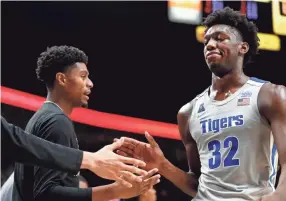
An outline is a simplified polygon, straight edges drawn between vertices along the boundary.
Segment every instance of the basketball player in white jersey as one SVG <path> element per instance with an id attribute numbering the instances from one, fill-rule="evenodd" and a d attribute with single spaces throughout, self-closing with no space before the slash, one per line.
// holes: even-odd
<path id="1" fill-rule="evenodd" d="M 257 53 L 259 43 L 256 26 L 239 13 L 228 8 L 209 14 L 204 23 L 206 29 L 204 38 L 205 42 L 204 53 L 206 62 L 212 74 L 212 84 L 207 89 L 181 108 L 178 114 L 178 124 L 181 137 L 186 150 L 190 171 L 186 172 L 176 167 L 167 160 L 158 145 L 147 132 L 146 137 L 149 144 L 125 137 L 125 145 L 117 151 L 122 155 L 127 155 L 139 158 L 145 161 L 147 169 L 158 168 L 160 173 L 184 192 L 193 197 L 193 201 L 244 201 L 248 200 L 271 201 L 286 201 L 286 87 L 246 76 L 243 72 L 243 67 L 252 55 Z M 278 155 L 281 167 L 281 173 L 278 186 L 275 191 L 274 185 L 277 171 Z"/>

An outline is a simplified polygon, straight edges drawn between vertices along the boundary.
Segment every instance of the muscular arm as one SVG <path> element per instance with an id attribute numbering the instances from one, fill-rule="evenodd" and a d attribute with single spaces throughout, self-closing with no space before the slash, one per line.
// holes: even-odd
<path id="1" fill-rule="evenodd" d="M 200 162 L 197 147 L 195 141 L 193 140 L 189 131 L 188 121 L 192 111 L 193 103 L 191 102 L 182 107 L 179 112 L 177 116 L 179 130 L 183 143 L 185 147 L 190 171 L 186 172 L 178 168 L 173 165 L 167 160 L 163 163 L 162 168 L 160 168 L 160 172 L 163 176 L 169 180 L 184 192 L 189 195 L 193 197 L 197 194 L 198 179 L 197 179 L 200 175 Z"/>
<path id="2" fill-rule="evenodd" d="M 284 199 L 286 199 L 286 194 L 285 196 L 286 188 L 286 90 L 285 86 L 270 84 L 272 83 L 266 83 L 261 89 L 258 99 L 258 105 L 261 115 L 265 117 L 270 123 L 272 132 L 274 139 L 278 152 L 279 159 L 281 167 L 281 173 L 278 185 L 275 194 L 280 196 L 284 196 Z"/>

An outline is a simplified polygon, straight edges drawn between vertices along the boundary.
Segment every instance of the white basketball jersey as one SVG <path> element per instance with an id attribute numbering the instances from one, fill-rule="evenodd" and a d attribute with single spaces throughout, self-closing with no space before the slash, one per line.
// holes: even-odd
<path id="1" fill-rule="evenodd" d="M 192 201 L 239 201 L 254 200 L 274 191 L 278 161 L 278 157 L 269 123 L 259 114 L 257 103 L 258 94 L 264 82 L 256 78 L 251 78 L 242 87 L 229 97 L 222 101 L 217 101 L 209 97 L 208 89 L 195 98 L 194 105 L 190 120 L 190 132 L 197 145 L 201 162 L 201 175 L 199 179 L 199 184 L 197 196 Z"/>

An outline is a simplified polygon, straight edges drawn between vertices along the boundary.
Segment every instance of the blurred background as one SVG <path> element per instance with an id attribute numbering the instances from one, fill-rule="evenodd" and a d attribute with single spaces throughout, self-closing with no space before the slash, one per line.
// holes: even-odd
<path id="1" fill-rule="evenodd" d="M 200 24 L 207 15 L 218 9 L 228 6 L 240 11 L 257 24 L 261 43 L 260 53 L 254 58 L 254 62 L 246 66 L 245 71 L 247 75 L 270 81 L 274 83 L 286 85 L 286 27 L 286 1 L 276 1 L 272 2 L 267 0 L 251 1 L 235 1 L 229 2 L 192 0 L 194 1 L 178 1 L 142 2 L 138 1 L 122 2 L 14 2 L 1 2 L 1 89 L 5 87 L 44 97 L 46 96 L 45 86 L 37 80 L 35 72 L 37 57 L 50 46 L 57 45 L 69 45 L 77 47 L 84 51 L 89 57 L 89 63 L 88 67 L 95 86 L 92 91 L 89 102 L 89 109 L 107 113 L 167 123 L 166 126 L 175 126 L 177 113 L 181 106 L 190 101 L 211 84 L 211 75 L 204 61 L 202 40 L 203 30 Z M 117 137 L 126 136 L 145 141 L 144 136 L 139 133 L 89 125 L 86 122 L 74 122 L 81 150 L 96 151 L 105 145 L 112 143 L 113 139 Z M 188 171 L 185 152 L 182 142 L 174 136 L 162 133 L 159 138 L 157 134 L 155 138 L 168 159 L 177 166 Z M 34 112 L 24 106 L 11 105 L 7 102 L 1 101 L 1 114 L 9 121 L 23 128 Z M 158 201 L 190 200 L 190 198 L 179 190 L 171 183 L 162 178 L 161 183 L 155 186 Z M 83 171 L 82 174 L 90 186 L 95 186 L 110 183 L 97 177 L 88 171 Z M 7 164 L 2 160 L 1 183 L 3 184 L 13 170 L 13 164 Z"/>

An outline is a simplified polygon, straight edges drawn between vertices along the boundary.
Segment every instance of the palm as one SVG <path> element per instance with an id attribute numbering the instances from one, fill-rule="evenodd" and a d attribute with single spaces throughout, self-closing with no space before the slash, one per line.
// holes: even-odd
<path id="1" fill-rule="evenodd" d="M 155 168 L 159 168 L 158 167 L 161 161 L 164 156 L 163 152 L 161 151 L 160 147 L 154 146 L 156 147 L 150 146 L 146 146 L 146 145 L 142 143 L 138 143 L 134 151 L 133 157 L 142 160 L 146 163 L 146 167 L 144 167 L 148 170 Z"/>
<path id="2" fill-rule="evenodd" d="M 160 164 L 164 159 L 164 155 L 159 146 L 155 141 L 150 135 L 146 135 L 146 137 L 150 144 L 145 143 L 134 139 L 128 138 L 124 138 L 124 142 L 123 146 L 119 148 L 119 154 L 139 159 L 139 160 L 143 160 L 146 164 L 145 170 L 149 170 L 155 168 L 159 168 Z"/>
<path id="3" fill-rule="evenodd" d="M 140 193 L 139 194 L 140 190 L 140 186 L 136 185 L 134 185 L 134 183 L 132 188 L 125 188 L 121 190 L 121 194 L 120 198 L 125 199 L 127 199 L 138 196 Z"/>
<path id="4" fill-rule="evenodd" d="M 137 196 L 145 192 L 159 182 L 160 175 L 159 174 L 155 174 L 159 171 L 156 168 L 149 171 L 148 171 L 147 175 L 143 176 L 141 182 L 135 182 L 131 180 L 130 181 L 130 177 L 123 176 L 123 178 L 127 180 L 128 182 L 132 183 L 132 187 L 130 188 L 128 188 L 122 185 L 118 182 L 115 183 L 117 186 L 116 190 L 117 189 L 119 193 L 119 197 L 125 199 L 126 199 Z"/>

